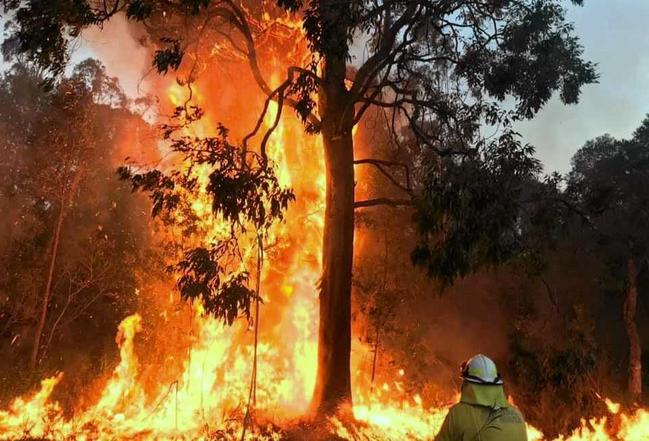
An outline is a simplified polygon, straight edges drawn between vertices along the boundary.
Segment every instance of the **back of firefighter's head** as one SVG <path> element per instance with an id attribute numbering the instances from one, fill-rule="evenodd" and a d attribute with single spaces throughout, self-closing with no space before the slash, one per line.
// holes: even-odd
<path id="1" fill-rule="evenodd" d="M 495 363 L 489 358 L 482 354 L 478 354 L 464 362 L 461 366 L 461 376 L 464 381 L 470 383 L 484 385 L 503 385 L 503 382 L 499 374 Z"/>

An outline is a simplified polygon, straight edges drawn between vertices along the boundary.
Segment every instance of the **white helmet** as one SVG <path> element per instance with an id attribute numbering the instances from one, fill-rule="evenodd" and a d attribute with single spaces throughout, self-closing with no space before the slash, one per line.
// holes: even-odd
<path id="1" fill-rule="evenodd" d="M 461 376 L 465 381 L 476 384 L 491 385 L 502 385 L 503 383 L 495 364 L 491 359 L 482 354 L 478 354 L 463 363 L 461 367 Z"/>

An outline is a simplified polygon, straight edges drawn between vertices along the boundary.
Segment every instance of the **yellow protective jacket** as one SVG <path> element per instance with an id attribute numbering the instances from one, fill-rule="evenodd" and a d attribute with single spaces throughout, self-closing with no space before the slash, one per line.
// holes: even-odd
<path id="1" fill-rule="evenodd" d="M 451 408 L 435 441 L 527 441 L 526 427 L 522 413 L 506 400 L 502 386 L 488 385 L 481 385 L 465 382 L 462 388 L 462 396 L 460 402 Z"/>

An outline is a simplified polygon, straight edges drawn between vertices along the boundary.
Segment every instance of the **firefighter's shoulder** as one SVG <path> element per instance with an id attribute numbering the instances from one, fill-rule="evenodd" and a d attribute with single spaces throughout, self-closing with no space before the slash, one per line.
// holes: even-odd
<path id="1" fill-rule="evenodd" d="M 502 408 L 502 415 L 501 417 L 504 423 L 521 423 L 521 424 L 525 423 L 524 417 L 522 413 L 519 409 L 512 405 Z"/>

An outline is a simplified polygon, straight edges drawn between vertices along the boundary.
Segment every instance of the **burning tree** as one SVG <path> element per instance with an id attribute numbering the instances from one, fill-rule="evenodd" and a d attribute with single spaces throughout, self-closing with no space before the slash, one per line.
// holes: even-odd
<path id="1" fill-rule="evenodd" d="M 420 146 L 426 162 L 435 165 L 442 157 L 452 163 L 468 158 L 473 161 L 500 156 L 525 158 L 532 152 L 518 143 L 510 125 L 512 121 L 533 117 L 557 90 L 564 103 L 576 103 L 582 86 L 597 80 L 593 65 L 581 59 L 581 49 L 560 0 L 431 1 L 427 0 L 362 1 L 332 0 L 278 0 L 276 4 L 222 0 L 133 0 L 52 2 L 4 0 L 5 10 L 11 13 L 11 35 L 4 45 L 5 53 L 25 56 L 56 77 L 66 68 L 69 44 L 87 26 L 98 26 L 121 12 L 159 38 L 152 64 L 162 73 L 191 65 L 184 83 L 191 87 L 200 58 L 213 55 L 213 47 L 224 48 L 247 63 L 267 102 L 252 133 L 256 134 L 273 100 L 278 108 L 273 121 L 254 154 L 247 146 L 249 136 L 238 145 L 229 143 L 225 128 L 216 138 L 202 139 L 175 138 L 176 150 L 212 167 L 213 209 L 236 224 L 242 215 L 260 226 L 279 217 L 292 197 L 276 187 L 271 167 L 264 155 L 264 146 L 286 107 L 293 108 L 304 124 L 305 131 L 322 137 L 326 169 L 326 202 L 320 294 L 318 372 L 311 409 L 320 416 L 347 409 L 352 400 L 350 375 L 352 266 L 355 210 L 381 206 L 394 207 L 412 205 L 417 197 L 402 164 L 380 158 L 357 158 L 352 133 L 370 108 L 382 112 L 397 150 L 408 139 Z M 247 286 L 244 272 L 234 294 L 228 285 L 212 283 L 223 268 L 217 261 L 229 252 L 203 249 L 181 261 L 188 297 L 201 297 L 228 321 L 241 310 L 248 312 L 253 293 Z M 276 87 L 265 76 L 258 39 L 272 34 L 272 21 L 262 19 L 267 15 L 283 18 L 287 16 L 301 24 L 309 52 L 306 62 L 289 66 Z M 355 166 L 374 166 L 402 191 L 404 197 L 355 200 Z M 175 175 L 176 181 L 155 173 L 135 177 L 137 185 L 152 192 L 163 206 L 178 201 L 168 190 L 194 185 L 189 176 Z M 178 118 L 191 120 L 201 112 L 187 104 L 179 108 Z M 485 124 L 496 127 L 500 135 L 490 140 L 480 128 Z M 353 54 L 362 47 L 366 55 L 354 63 Z M 517 166 L 527 161 L 504 162 L 515 167 L 505 172 L 518 173 Z M 269 214 L 260 212 L 267 205 L 274 207 Z M 496 167 L 504 161 L 491 161 Z"/>

